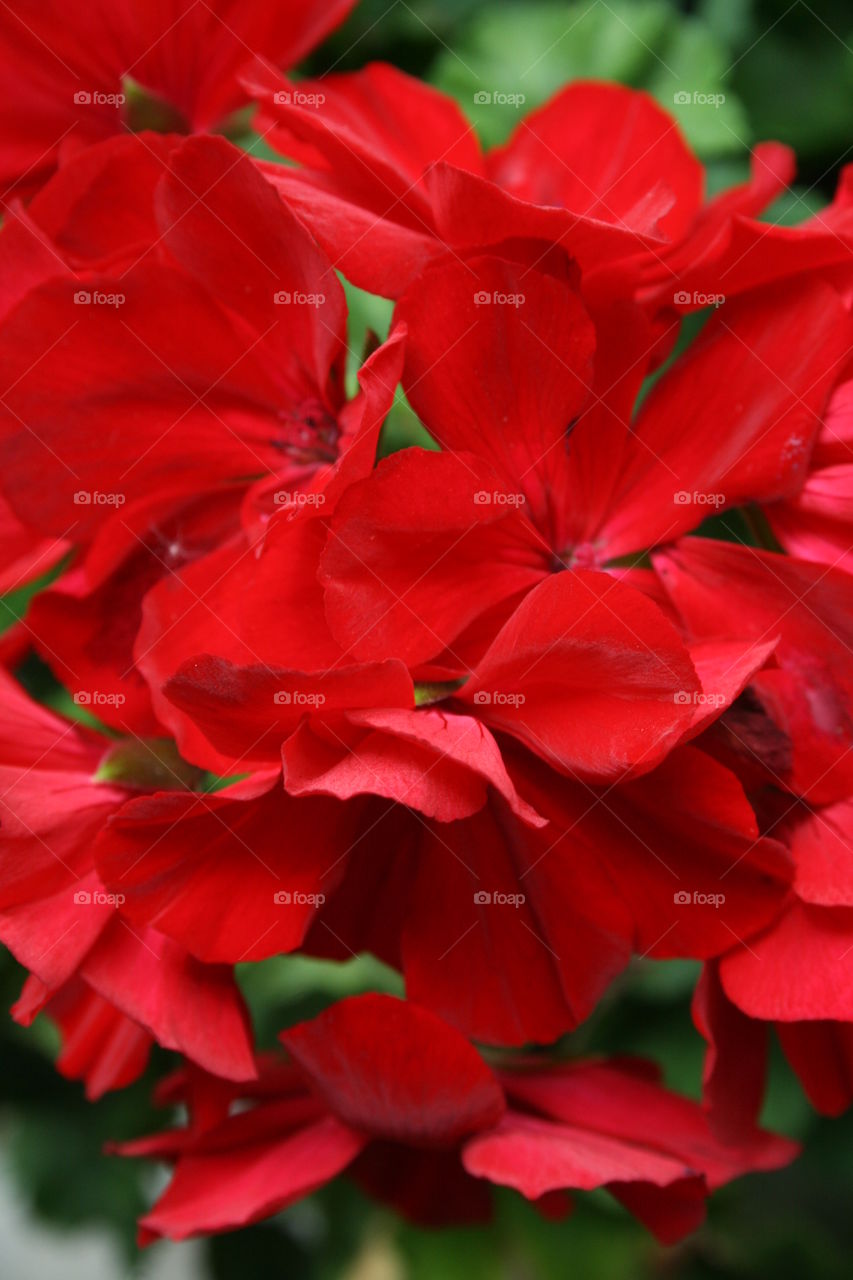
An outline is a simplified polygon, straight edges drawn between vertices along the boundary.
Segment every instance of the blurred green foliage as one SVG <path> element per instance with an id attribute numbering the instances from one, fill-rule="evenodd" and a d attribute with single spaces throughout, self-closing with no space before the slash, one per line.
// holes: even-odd
<path id="1" fill-rule="evenodd" d="M 358 68 L 374 58 L 387 60 L 455 95 L 488 146 L 502 142 L 517 124 L 519 108 L 475 103 L 477 92 L 523 93 L 530 111 L 568 79 L 604 77 L 647 89 L 674 114 L 707 166 L 710 191 L 742 178 L 751 144 L 766 137 L 785 141 L 798 152 L 798 186 L 766 216 L 795 223 L 831 197 L 838 171 L 853 150 L 853 7 L 848 0 L 704 0 L 683 5 L 671 0 L 503 0 L 363 0 L 346 24 L 305 64 L 305 74 L 320 75 Z M 549 1224 L 516 1195 L 500 1195 L 493 1228 L 439 1233 L 417 1231 L 370 1204 L 343 1180 L 266 1224 L 207 1242 L 205 1280 L 284 1276 L 291 1280 L 586 1280 L 762 1280 L 766 1277 L 847 1280 L 853 1248 L 853 1115 L 825 1122 L 811 1112 L 779 1052 L 774 1053 L 764 1122 L 805 1142 L 802 1159 L 782 1173 L 745 1179 L 713 1197 L 707 1225 L 677 1250 L 663 1250 L 604 1194 L 581 1197 L 569 1222 Z M 151 1197 L 155 1176 L 142 1164 L 101 1155 L 102 1143 L 150 1131 L 166 1119 L 150 1106 L 150 1085 L 171 1055 L 157 1053 L 146 1078 L 128 1090 L 90 1105 L 79 1085 L 60 1079 L 50 1064 L 57 1045 L 51 1028 L 40 1021 L 26 1033 L 6 1018 L 0 1025 L 0 1117 L 6 1157 L 30 1208 L 53 1228 L 105 1224 L 121 1242 L 132 1268 L 136 1216 Z M 690 1020 L 689 1002 L 697 965 L 638 963 L 617 983 L 593 1018 L 562 1046 L 567 1052 L 612 1051 L 646 1054 L 660 1061 L 669 1085 L 698 1097 L 704 1047 Z M 347 994 L 367 989 L 400 990 L 400 978 L 368 957 L 339 966 L 294 956 L 240 969 L 261 1045 L 272 1046 L 278 1031 Z M 387 332 L 391 306 L 350 288 L 352 379 L 370 331 Z M 382 442 L 385 452 L 415 439 L 428 444 L 401 396 Z M 67 713 L 78 711 L 38 664 L 25 672 L 32 688 Z M 16 996 L 24 974 L 7 955 L 0 961 L 0 995 L 8 1008 Z M 0 631 L 26 610 L 27 592 L 2 601 Z M 677 93 L 723 95 L 719 106 L 677 103 Z"/>

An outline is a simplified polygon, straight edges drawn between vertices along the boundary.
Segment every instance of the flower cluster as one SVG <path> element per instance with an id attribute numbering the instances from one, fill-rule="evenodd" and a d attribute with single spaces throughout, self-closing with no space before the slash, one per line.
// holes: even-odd
<path id="1" fill-rule="evenodd" d="M 757 219 L 793 176 L 792 156 L 777 143 L 757 147 L 748 182 L 706 199 L 703 170 L 670 117 L 644 93 L 605 83 L 571 83 L 522 120 L 505 146 L 484 153 L 456 102 L 385 64 L 298 83 L 283 75 L 351 6 L 302 0 L 64 6 L 50 2 L 0 13 L 0 59 L 19 85 L 16 129 L 0 112 L 0 171 L 9 190 L 0 244 L 0 453 L 3 590 L 36 585 L 25 616 L 2 635 L 0 938 L 30 973 L 13 1014 L 22 1023 L 45 1011 L 63 1035 L 57 1066 L 95 1097 L 139 1077 L 154 1043 L 183 1056 L 157 1096 L 186 1106 L 185 1124 L 122 1149 L 174 1164 L 173 1180 L 142 1222 L 142 1239 L 226 1230 L 272 1214 L 342 1173 L 417 1222 L 447 1223 L 487 1218 L 494 1185 L 511 1186 L 550 1215 L 567 1212 L 572 1192 L 604 1187 L 665 1242 L 699 1223 L 709 1190 L 738 1175 L 787 1163 L 794 1145 L 758 1128 L 771 1026 L 816 1109 L 836 1114 L 853 1101 L 853 187 L 845 177 L 831 206 L 794 229 Z M 571 1038 L 635 957 L 703 961 L 693 1018 L 708 1046 L 702 1103 L 671 1093 L 651 1062 L 578 1056 Z M 365 992 L 281 1033 L 283 1052 L 258 1052 L 234 967 L 293 952 L 340 960 L 369 951 L 402 976 L 406 998 Z M 394 303 L 388 336 L 370 338 L 354 373 L 343 281 Z M 264 161 L 228 140 L 253 103 L 255 129 L 288 164 Z M 51 673 L 58 711 L 26 692 L 36 662 Z M 409 435 L 382 431 L 393 408 Z"/>

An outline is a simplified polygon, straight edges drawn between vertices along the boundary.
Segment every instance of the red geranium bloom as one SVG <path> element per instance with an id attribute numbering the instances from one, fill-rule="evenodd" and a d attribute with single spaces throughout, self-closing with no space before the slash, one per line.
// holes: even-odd
<path id="1" fill-rule="evenodd" d="M 0 939 L 31 972 L 15 1014 L 22 1021 L 30 1021 L 44 1005 L 67 1037 L 62 1062 L 67 1072 L 86 1075 L 92 1093 L 121 1085 L 143 1068 L 151 1036 L 231 1079 L 248 1078 L 253 1072 L 245 1011 L 230 972 L 222 966 L 203 966 L 171 940 L 151 929 L 132 929 L 120 911 L 120 898 L 106 892 L 94 866 L 92 848 L 98 833 L 134 792 L 133 784 L 110 780 L 116 773 L 120 744 L 65 721 L 33 702 L 5 675 L 0 685 L 3 716 L 0 761 L 3 818 L 0 839 Z M 163 785 L 184 785 L 185 778 L 167 766 L 157 769 Z M 148 771 L 156 762 L 153 746 L 146 751 L 141 743 L 140 757 Z"/>
<path id="2" fill-rule="evenodd" d="M 741 583 L 746 550 L 689 540 L 655 558 L 658 574 L 618 563 L 695 527 L 709 509 L 785 494 L 801 484 L 808 452 L 849 338 L 849 317 L 836 291 L 824 283 L 791 285 L 733 304 L 727 322 L 712 320 L 698 345 L 663 375 L 632 425 L 629 414 L 646 363 L 629 324 L 617 330 L 619 308 L 586 310 L 560 258 L 547 271 L 502 257 L 435 263 L 405 298 L 398 318 L 408 329 L 405 381 L 411 401 L 444 449 L 403 451 L 334 493 L 325 507 L 278 513 L 253 556 L 238 541 L 166 578 L 147 596 L 136 651 L 160 720 L 174 732 L 185 757 L 206 768 L 282 770 L 297 829 L 299 800 L 365 801 L 339 842 L 324 824 L 299 886 L 315 898 L 295 919 L 303 933 L 324 886 L 335 889 L 309 936 L 312 949 L 372 949 L 404 970 L 411 994 L 478 1038 L 507 1043 L 552 1039 L 585 1017 L 632 952 L 709 957 L 771 923 L 790 879 L 785 849 L 762 835 L 740 780 L 742 759 L 720 745 L 743 700 L 712 734 L 707 728 L 740 698 L 772 697 L 810 728 L 789 787 L 821 803 L 846 788 L 845 733 L 833 738 L 805 694 L 804 674 L 820 699 L 846 698 L 845 672 L 832 645 L 771 579 Z M 251 942 L 244 920 L 274 920 L 265 879 L 238 873 L 244 857 L 233 840 L 213 856 L 211 839 L 173 829 L 182 799 L 131 807 L 100 844 L 97 861 L 111 888 L 124 882 L 137 920 L 158 924 L 201 959 L 237 960 Z M 824 339 L 819 351 L 793 351 L 788 309 L 809 315 Z M 213 931 L 192 907 L 200 887 L 228 905 Z M 837 760 L 838 778 L 806 779 L 823 758 Z M 515 901 L 512 912 L 485 911 L 481 893 Z M 708 591 L 702 546 L 722 564 Z M 702 899 L 703 910 L 680 911 L 682 886 Z M 671 566 L 683 549 L 688 569 L 676 584 Z M 684 745 L 703 730 L 702 752 Z M 645 322 L 623 307 L 641 335 Z M 781 575 L 804 571 L 786 560 Z"/>
<path id="3" fill-rule="evenodd" d="M 478 1220 L 489 1215 L 488 1183 L 510 1186 L 550 1210 L 550 1193 L 605 1187 L 665 1242 L 675 1241 L 702 1221 L 707 1191 L 748 1170 L 777 1168 L 795 1155 L 794 1145 L 749 1126 L 731 1147 L 716 1141 L 699 1106 L 662 1089 L 649 1063 L 572 1063 L 551 1069 L 530 1063 L 495 1073 L 460 1035 L 427 1011 L 385 996 L 364 996 L 343 1001 L 315 1019 L 281 1034 L 294 1068 L 264 1063 L 259 1084 L 242 1093 L 255 1101 L 251 1109 L 226 1119 L 227 1098 L 215 1084 L 188 1077 L 182 1096 L 205 1106 L 204 1120 L 185 1132 L 128 1144 L 124 1152 L 177 1160 L 171 1185 L 142 1222 L 142 1240 L 226 1230 L 272 1215 L 346 1170 L 367 1191 L 419 1222 L 437 1223 Z"/>
<path id="4" fill-rule="evenodd" d="M 10 189 L 31 193 L 50 175 L 63 153 L 135 126 L 152 127 L 156 121 L 173 130 L 206 132 L 226 125 L 233 112 L 250 101 L 237 76 L 247 61 L 258 55 L 276 65 L 290 67 L 298 62 L 346 16 L 354 0 L 216 0 L 195 4 L 180 0 L 93 0 L 73 7 L 55 0 L 11 0 L 0 12 L 0 60 L 7 97 L 0 113 L 0 182 L 7 197 Z"/>
<path id="5" fill-rule="evenodd" d="M 822 411 L 851 343 L 851 319 L 836 291 L 818 281 L 788 286 L 734 302 L 708 322 L 699 340 L 661 377 L 631 422 L 636 395 L 650 364 L 648 330 L 639 314 L 621 306 L 587 312 L 570 283 L 544 271 L 490 257 L 478 257 L 464 263 L 449 259 L 429 269 L 403 299 L 398 314 L 408 331 L 404 385 L 411 402 L 443 452 L 407 450 L 386 460 L 338 505 L 323 565 L 329 622 L 337 638 L 365 659 L 385 650 L 416 661 L 437 657 L 452 670 L 480 653 L 484 642 L 479 617 L 505 616 L 523 592 L 560 569 L 611 568 L 697 527 L 706 515 L 745 501 L 782 498 L 801 487 Z M 795 315 L 822 336 L 804 351 L 790 322 Z"/>
<path id="6" fill-rule="evenodd" d="M 321 516 L 273 520 L 259 555 L 245 562 L 232 547 L 196 563 L 150 592 L 139 646 L 161 718 L 173 728 L 187 758 L 283 770 L 296 824 L 299 804 L 382 796 L 404 810 L 373 800 L 342 839 L 320 826 L 306 871 L 315 895 L 344 881 L 320 914 L 311 947 L 373 950 L 404 969 L 412 993 L 473 1035 L 491 1041 L 550 1040 L 585 1016 L 633 950 L 662 954 L 714 955 L 773 918 L 789 877 L 783 849 L 759 839 L 755 818 L 734 775 L 699 752 L 671 750 L 734 699 L 774 644 L 754 645 L 747 661 L 736 644 L 694 650 L 718 700 L 709 708 L 688 652 L 665 614 L 647 596 L 604 574 L 577 572 L 549 577 L 525 596 L 464 682 L 392 657 L 356 660 L 328 632 L 316 569 L 329 534 Z M 239 959 L 249 942 L 246 923 L 270 912 L 270 880 L 239 871 L 246 859 L 234 841 L 222 845 L 214 828 L 177 824 L 184 802 L 178 797 L 129 807 L 101 841 L 97 861 L 110 886 L 121 884 L 135 918 L 161 926 L 195 954 L 211 959 L 209 919 L 216 919 L 216 959 Z M 682 880 L 704 903 L 685 915 L 677 897 Z M 721 877 L 731 868 L 727 909 L 716 910 Z M 196 911 L 201 893 L 223 904 L 221 914 Z M 491 910 L 491 894 L 516 908 Z M 612 791 L 607 782 L 646 773 Z M 307 867 L 298 835 L 292 857 Z M 538 973 L 536 1000 L 530 996 L 530 972 Z"/>
<path id="7" fill-rule="evenodd" d="M 658 569 L 691 637 L 735 635 L 761 641 L 771 632 L 778 638 L 773 665 L 753 676 L 746 694 L 705 737 L 704 744 L 740 773 L 763 815 L 761 828 L 789 846 L 795 867 L 792 891 L 781 915 L 744 948 L 737 947 L 719 961 L 719 977 L 707 978 L 705 1021 L 717 1042 L 717 1072 L 742 1075 L 746 1056 L 753 1060 L 752 1087 L 740 1090 L 757 1106 L 761 1096 L 763 1042 L 761 1022 L 774 1023 L 783 1048 L 816 1108 L 835 1115 L 853 1101 L 853 993 L 849 980 L 849 954 L 853 946 L 853 805 L 851 801 L 850 748 L 853 713 L 850 684 L 853 602 L 848 574 L 810 562 L 743 547 L 691 539 L 655 556 Z"/>
<path id="8" fill-rule="evenodd" d="M 664 305 L 702 306 L 700 298 L 681 299 L 680 272 L 709 244 L 725 240 L 731 221 L 759 213 L 790 180 L 794 165 L 788 148 L 768 143 L 756 149 L 751 181 L 703 204 L 703 168 L 686 144 L 675 121 L 646 94 L 617 85 L 588 82 L 571 83 L 521 122 L 507 144 L 483 156 L 470 124 L 452 99 L 387 65 L 374 64 L 357 73 L 292 84 L 258 63 L 244 82 L 263 103 L 261 126 L 281 152 L 305 162 L 298 172 L 270 166 L 270 175 L 351 280 L 394 298 L 429 261 L 447 248 L 463 252 L 521 236 L 563 246 L 582 267 L 589 290 L 631 296 L 650 273 L 666 276 L 669 296 Z"/>
<path id="9" fill-rule="evenodd" d="M 294 85 L 273 64 L 295 61 L 348 11 L 349 3 L 94 4 L 79 19 L 50 3 L 4 6 L 0 44 L 29 127 L 13 141 L 0 111 L 0 172 L 18 191 L 0 232 L 0 589 L 63 569 L 0 644 L 0 665 L 38 657 L 108 727 L 94 732 L 41 707 L 0 670 L 0 938 L 30 972 L 13 1016 L 26 1023 L 43 1010 L 61 1031 L 60 1069 L 96 1096 L 138 1078 L 155 1042 L 187 1060 L 159 1097 L 188 1105 L 188 1125 L 125 1148 L 174 1162 L 174 1179 L 143 1224 L 143 1239 L 231 1229 L 270 1215 L 345 1171 L 372 1195 L 420 1223 L 483 1221 L 495 1186 L 514 1188 L 549 1216 L 568 1212 L 571 1191 L 605 1187 L 666 1242 L 698 1224 L 708 1190 L 743 1172 L 784 1164 L 794 1147 L 758 1129 L 771 1024 L 814 1105 L 833 1114 L 853 1096 L 853 677 L 853 580 L 849 562 L 853 203 L 847 174 L 829 211 L 790 231 L 755 221 L 793 172 L 785 147 L 759 147 L 748 182 L 705 202 L 703 169 L 668 116 L 647 95 L 617 86 L 573 83 L 523 120 L 507 144 L 484 155 L 451 100 L 386 66 Z M 517 1056 L 514 1047 L 551 1044 L 583 1023 L 634 956 L 705 961 L 692 1016 L 708 1047 L 701 1105 L 666 1092 L 648 1063 Z M 258 1056 L 233 967 L 294 952 L 336 959 L 369 951 L 401 974 L 410 1003 L 373 994 L 345 1001 L 282 1034 L 288 1057 Z M 347 301 L 337 271 L 397 302 L 389 332 L 350 381 Z M 276 145 L 302 167 L 262 164 L 220 136 L 253 98 Z M 398 449 L 398 417 L 379 439 L 400 383 L 424 446 Z M 668 365 L 684 311 L 717 304 L 696 341 Z M 744 528 L 790 554 L 738 544 Z"/>
<path id="10" fill-rule="evenodd" d="M 221 139 L 155 140 L 150 150 L 132 137 L 101 144 L 65 167 L 0 237 L 16 264 L 6 285 L 10 296 L 2 341 L 4 483 L 16 515 L 25 523 L 38 550 L 53 536 L 83 550 L 62 580 L 36 600 L 27 621 L 39 653 L 73 691 L 97 688 L 121 697 L 103 709 L 108 724 L 142 733 L 158 732 L 147 689 L 134 667 L 132 649 L 144 593 L 160 578 L 239 534 L 243 522 L 261 536 L 265 519 L 297 491 L 316 504 L 347 474 L 364 475 L 373 464 L 377 437 L 400 373 L 400 339 L 395 335 L 367 361 L 360 374 L 362 392 L 349 401 L 343 385 L 346 309 L 342 287 L 322 253 L 247 157 Z M 119 206 L 104 217 L 103 193 L 108 188 Z"/>

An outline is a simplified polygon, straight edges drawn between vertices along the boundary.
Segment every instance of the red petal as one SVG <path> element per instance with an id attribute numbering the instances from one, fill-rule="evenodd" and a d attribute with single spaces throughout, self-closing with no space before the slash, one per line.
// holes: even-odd
<path id="1" fill-rule="evenodd" d="M 774 655 L 780 669 L 763 671 L 753 679 L 752 688 L 773 721 L 788 738 L 793 749 L 793 768 L 776 775 L 777 782 L 819 803 L 848 795 L 853 778 L 853 757 L 849 749 L 853 727 L 853 683 L 849 658 L 853 643 L 853 579 L 845 573 L 754 548 L 691 538 L 655 556 L 655 565 L 692 638 L 731 639 L 761 645 L 774 636 L 780 639 Z"/>
<path id="2" fill-rule="evenodd" d="M 853 910 L 841 907 L 825 908 L 794 901 L 779 922 L 745 947 L 738 947 L 721 960 L 720 973 L 726 993 L 743 1011 L 753 1017 L 786 1022 L 821 1019 L 853 1021 L 853 977 L 851 973 L 850 955 L 853 950 Z"/>
<path id="3" fill-rule="evenodd" d="M 783 278 L 811 273 L 813 277 L 823 268 L 831 268 L 835 276 L 849 261 L 853 236 L 851 165 L 842 170 L 837 195 L 832 203 L 799 226 L 787 227 L 754 219 L 736 211 L 733 219 L 725 218 L 715 227 L 700 223 L 698 237 L 688 239 L 682 255 L 675 260 L 684 266 L 675 282 L 667 262 L 660 272 L 653 263 L 654 272 L 666 280 L 654 294 L 658 302 L 671 305 L 674 288 L 679 288 L 686 296 L 704 298 L 718 291 L 730 298 Z M 776 152 L 770 158 L 772 172 L 767 187 L 768 191 L 790 176 L 789 160 Z M 746 200 L 745 213 L 756 212 Z M 764 196 L 763 183 L 758 183 L 758 194 Z"/>
<path id="4" fill-rule="evenodd" d="M 188 660 L 164 686 L 165 697 L 192 718 L 216 749 L 240 761 L 262 765 L 277 764 L 282 743 L 308 713 L 324 718 L 349 707 L 412 707 L 414 696 L 410 677 L 403 663 L 393 661 L 304 672 L 271 668 L 267 666 L 235 667 L 229 661 L 207 655 Z"/>
<path id="5" fill-rule="evenodd" d="M 612 1195 L 654 1234 L 658 1241 L 665 1245 L 674 1245 L 704 1222 L 706 1210 L 707 1188 L 704 1180 L 698 1177 L 687 1177 L 663 1188 L 647 1183 L 612 1184 L 609 1189 Z"/>
<path id="6" fill-rule="evenodd" d="M 823 1115 L 835 1116 L 843 1113 L 853 1102 L 853 1022 L 808 1021 L 776 1024 L 776 1030 L 782 1047 L 791 1066 L 796 1073 L 812 1105 Z"/>
<path id="7" fill-rule="evenodd" d="M 732 704 L 776 649 L 777 641 L 774 636 L 761 643 L 736 641 L 702 641 L 689 647 L 690 656 L 702 686 L 702 693 L 697 696 L 693 723 L 689 732 L 689 737 L 695 736 Z"/>
<path id="8" fill-rule="evenodd" d="M 465 1146 L 463 1156 L 464 1167 L 472 1174 L 517 1189 L 529 1199 L 536 1199 L 552 1190 L 567 1188 L 590 1190 L 614 1181 L 648 1181 L 662 1187 L 690 1175 L 690 1169 L 681 1161 L 587 1129 L 510 1112 L 493 1132 L 474 1137 Z"/>
<path id="9" fill-rule="evenodd" d="M 791 838 L 791 850 L 796 866 L 795 886 L 798 896 L 805 901 L 819 905 L 853 907 L 853 799 L 846 799 L 824 809 L 812 812 L 794 828 Z"/>
<path id="10" fill-rule="evenodd" d="M 292 671 L 335 672 L 346 657 L 326 627 L 322 593 L 314 571 L 325 540 L 325 526 L 320 519 L 288 520 L 280 515 L 274 518 L 265 534 L 236 542 L 184 569 L 180 576 L 168 575 L 145 599 L 142 624 L 136 646 L 137 662 L 149 683 L 159 719 L 172 729 L 184 757 L 220 773 L 228 773 L 231 761 L 211 747 L 192 721 L 162 694 L 162 687 L 186 661 L 208 651 L 236 667 L 284 668 Z M 272 704 L 267 726 L 272 729 L 278 714 L 288 715 L 286 703 Z M 288 617 L 288 627 L 281 627 L 281 617 Z"/>
<path id="11" fill-rule="evenodd" d="M 41 891 L 37 899 L 7 908 L 0 914 L 0 938 L 20 963 L 30 970 L 48 989 L 54 990 L 74 976 L 115 916 L 115 907 L 99 896 L 103 891 L 97 876 L 92 872 L 75 876 L 67 886 L 58 892 Z"/>
<path id="12" fill-rule="evenodd" d="M 225 967 L 201 964 L 172 941 L 150 929 L 138 933 L 116 916 L 82 965 L 81 975 L 93 988 L 123 1012 L 151 1031 L 162 1046 L 185 1054 L 212 1073 L 236 1080 L 250 1079 L 256 1075 L 248 1016 L 230 970 Z"/>
<path id="13" fill-rule="evenodd" d="M 431 198 L 431 214 L 442 244 L 476 252 L 487 246 L 498 246 L 522 237 L 542 244 L 561 246 L 584 271 L 590 274 L 603 266 L 617 263 L 624 292 L 624 260 L 645 250 L 659 251 L 663 241 L 653 232 L 643 232 L 628 224 L 585 214 L 561 207 L 536 205 L 516 196 L 477 174 L 465 171 L 441 161 L 426 175 L 425 183 Z M 639 225 L 651 226 L 671 205 L 670 196 L 659 188 L 647 206 L 637 210 Z"/>
<path id="14" fill-rule="evenodd" d="M 429 1011 L 391 997 L 370 994 L 341 1001 L 316 1018 L 283 1032 L 280 1037 L 331 1110 L 346 1124 L 377 1137 L 432 1147 L 452 1146 L 464 1136 L 495 1123 L 504 1109 L 503 1094 L 492 1071 L 462 1036 Z"/>
<path id="15" fill-rule="evenodd" d="M 743 1134 L 754 1126 L 763 1104 L 767 1073 L 767 1026 L 761 1022 L 747 1018 L 725 995 L 716 967 L 706 963 L 695 991 L 692 1009 L 694 1023 L 708 1044 L 703 1074 L 703 1100 L 712 1129 L 725 1142 L 735 1146 Z"/>
<path id="16" fill-rule="evenodd" d="M 420 182 L 425 171 L 440 160 L 477 172 L 482 164 L 474 130 L 453 98 L 389 65 L 375 62 L 358 72 L 291 84 L 257 61 L 246 81 L 264 104 L 265 123 L 279 121 L 282 130 L 271 133 L 270 141 L 290 155 L 292 139 L 320 154 L 335 173 L 338 187 L 358 194 L 362 202 L 381 216 L 390 206 L 397 219 L 417 227 L 420 221 L 412 212 L 427 213 Z"/>
<path id="17" fill-rule="evenodd" d="M 508 774 L 495 738 L 477 719 L 424 708 L 417 710 L 381 710 L 347 713 L 346 722 L 328 726 L 303 724 L 283 746 L 285 785 L 291 795 L 326 794 L 343 800 L 359 794 L 382 795 L 444 822 L 469 816 L 484 806 L 489 784 L 504 797 L 518 817 L 534 826 L 546 822 L 521 798 Z"/>
<path id="18" fill-rule="evenodd" d="M 636 950 L 658 957 L 681 955 L 704 958 L 725 951 L 737 940 L 754 934 L 777 916 L 785 897 L 792 872 L 786 849 L 774 840 L 760 837 L 755 815 L 735 774 L 697 750 L 688 748 L 676 751 L 651 774 L 608 791 L 587 817 L 580 815 L 576 835 L 600 850 L 600 856 L 636 919 Z M 596 797 L 592 793 L 573 801 L 585 811 Z"/>
<path id="19" fill-rule="evenodd" d="M 689 349 L 659 381 L 643 405 L 634 429 L 635 443 L 624 465 L 622 483 L 600 537 L 605 541 L 613 558 L 673 539 L 725 505 L 778 497 L 795 491 L 805 477 L 810 449 L 817 433 L 824 404 L 850 344 L 850 320 L 836 292 L 819 280 L 808 280 L 721 306 Z M 793 317 L 817 338 L 805 346 L 797 340 Z M 689 433 L 682 430 L 685 420 L 692 424 Z"/>
<path id="20" fill-rule="evenodd" d="M 524 495 L 507 491 L 505 483 L 475 455 L 406 449 L 383 461 L 369 479 L 351 487 L 338 506 L 321 566 L 329 625 L 341 643 L 362 659 L 375 660 L 391 653 L 414 666 L 443 652 L 482 613 L 537 583 L 550 569 L 549 548 L 524 515 Z"/>
<path id="21" fill-rule="evenodd" d="M 570 570 L 546 580 L 525 596 L 457 697 L 493 728 L 511 733 L 560 770 L 586 780 L 615 778 L 631 770 L 650 770 L 667 754 L 693 717 L 693 696 L 699 682 L 684 646 L 667 618 L 647 597 L 604 574 Z"/>
<path id="22" fill-rule="evenodd" d="M 126 800 L 126 791 L 93 780 L 109 740 L 62 719 L 34 701 L 8 676 L 0 677 L 0 873 L 0 908 L 9 909 L 25 905 L 32 915 L 28 954 L 33 960 L 49 950 L 66 928 L 76 933 L 84 917 L 74 910 L 74 891 L 93 887 L 83 881 L 93 870 L 92 843 L 108 817 Z M 18 925 L 11 926 L 16 937 L 22 927 L 21 943 L 27 942 L 23 916 Z M 88 917 L 93 920 L 100 912 L 93 906 Z"/>
<path id="23" fill-rule="evenodd" d="M 502 803 L 495 799 L 472 819 L 430 829 L 423 840 L 418 875 L 413 887 L 403 937 L 403 962 L 410 997 L 432 1007 L 472 1037 L 492 1043 L 522 1044 L 528 1041 L 552 1041 L 584 1019 L 614 976 L 628 963 L 632 921 L 595 852 L 575 842 L 570 824 L 559 815 L 547 828 L 535 830 L 521 824 Z M 537 805 L 553 803 L 546 789 L 530 789 Z"/>
<path id="24" fill-rule="evenodd" d="M 470 1177 L 463 1168 L 457 1151 L 410 1150 L 397 1144 L 373 1142 L 354 1164 L 348 1175 L 368 1194 L 412 1222 L 427 1227 L 445 1227 L 489 1222 L 492 1211 L 492 1199 L 489 1188 L 480 1180 Z"/>
<path id="25" fill-rule="evenodd" d="M 3 378 L 9 386 L 2 424 L 6 491 L 21 518 L 47 533 L 85 538 L 118 508 L 149 497 L 159 489 L 174 495 L 177 507 L 189 496 L 280 467 L 282 454 L 275 446 L 279 431 L 280 392 L 251 341 L 200 286 L 175 269 L 147 259 L 126 275 L 85 281 L 55 279 L 31 292 L 3 323 Z M 97 293 L 125 302 L 77 304 L 75 295 Z M 115 430 L 117 411 L 121 414 L 122 430 Z M 50 349 L 47 370 L 40 358 Z M 186 333 L 193 332 L 196 340 L 188 346 Z"/>
<path id="26" fill-rule="evenodd" d="M 567 431 L 588 399 L 595 342 L 594 328 L 579 297 L 566 280 L 493 257 L 477 257 L 467 263 L 449 259 L 426 271 L 401 302 L 397 313 L 409 331 L 404 385 L 411 404 L 440 446 L 454 452 L 469 451 L 488 459 L 508 492 L 521 492 L 527 499 L 526 513 L 549 541 L 552 530 L 549 490 L 565 472 Z"/>
<path id="27" fill-rule="evenodd" d="M 291 396 L 313 397 L 325 391 L 332 366 L 341 358 L 346 322 L 346 305 L 342 288 L 329 261 L 250 159 L 221 138 L 198 137 L 187 141 L 177 152 L 157 192 L 157 210 L 164 243 L 180 264 L 225 307 L 240 316 L 271 374 Z M 297 303 L 298 296 L 319 298 L 317 305 Z M 289 295 L 289 304 L 276 304 L 278 294 Z"/>
<path id="28" fill-rule="evenodd" d="M 560 207 L 625 228 L 675 238 L 683 234 L 701 205 L 704 176 L 702 167 L 685 142 L 675 121 L 646 93 L 619 85 L 578 81 L 561 90 L 521 122 L 506 145 L 489 155 L 489 176 L 500 186 L 530 203 Z"/>
<path id="29" fill-rule="evenodd" d="M 162 1235 L 179 1241 L 190 1236 L 241 1227 L 274 1214 L 322 1186 L 343 1170 L 361 1150 L 367 1141 L 329 1116 L 291 1134 L 260 1137 L 245 1147 L 183 1157 L 168 1188 L 152 1210 L 140 1222 L 143 1243 Z"/>
<path id="30" fill-rule="evenodd" d="M 359 192 L 353 197 L 346 190 L 338 192 L 334 179 L 323 173 L 313 173 L 261 162 L 260 166 L 268 180 L 279 192 L 285 202 L 310 229 L 313 235 L 345 277 L 358 287 L 386 298 L 397 298 L 409 283 L 443 250 L 427 220 L 412 227 L 391 219 L 398 209 L 386 196 L 381 211 L 387 210 L 389 217 L 378 216 L 372 208 L 359 202 Z"/>
<path id="31" fill-rule="evenodd" d="M 130 267 L 155 246 L 161 235 L 155 219 L 153 195 L 179 139 L 151 133 L 142 136 L 125 133 L 89 147 L 69 158 L 30 204 L 28 213 L 38 227 L 42 244 L 49 238 L 71 267 L 81 270 L 116 270 Z M 58 274 L 59 265 L 54 254 L 52 275 Z"/>
<path id="32" fill-rule="evenodd" d="M 175 940 L 201 961 L 233 963 L 261 959 L 297 948 L 318 908 L 337 882 L 332 870 L 354 834 L 355 814 L 334 801 L 322 799 L 292 800 L 284 794 L 278 773 L 265 780 L 262 776 L 209 796 L 177 793 L 140 798 L 127 804 L 103 834 L 96 848 L 97 863 L 111 891 L 124 895 L 123 912 L 134 924 L 151 925 Z"/>
<path id="33" fill-rule="evenodd" d="M 712 1189 L 746 1172 L 776 1168 L 790 1161 L 796 1153 L 796 1144 L 754 1128 L 742 1131 L 738 1144 L 731 1146 L 714 1137 L 706 1114 L 698 1103 L 667 1090 L 641 1074 L 617 1063 L 581 1063 L 566 1068 L 532 1073 L 506 1073 L 501 1077 L 512 1101 L 520 1101 L 556 1121 L 606 1135 L 633 1146 L 660 1153 L 682 1163 L 689 1172 L 703 1174 Z"/>

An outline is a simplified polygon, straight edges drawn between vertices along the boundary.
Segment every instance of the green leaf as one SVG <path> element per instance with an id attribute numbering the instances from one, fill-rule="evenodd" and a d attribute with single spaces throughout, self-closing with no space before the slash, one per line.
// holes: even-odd
<path id="1" fill-rule="evenodd" d="M 753 142 L 751 128 L 742 103 L 726 82 L 725 73 L 731 62 L 727 49 L 699 20 L 688 18 L 673 21 L 670 37 L 663 48 L 661 58 L 645 85 L 667 111 L 676 117 L 688 141 L 701 157 L 743 153 Z"/>

